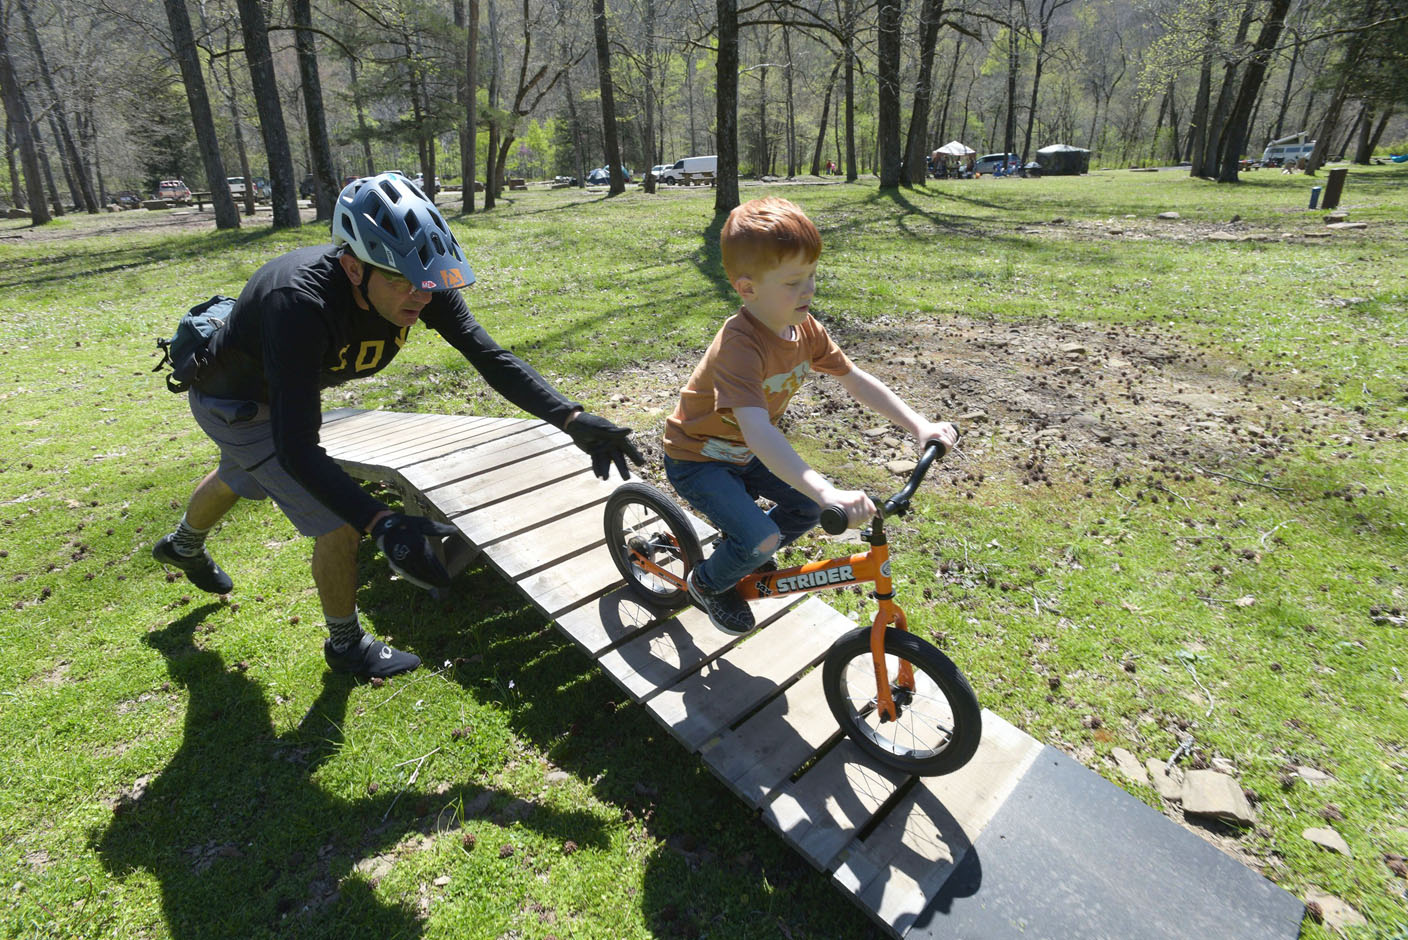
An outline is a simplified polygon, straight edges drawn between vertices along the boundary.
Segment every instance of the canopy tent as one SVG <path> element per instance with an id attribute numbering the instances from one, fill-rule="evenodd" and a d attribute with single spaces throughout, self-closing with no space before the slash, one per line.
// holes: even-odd
<path id="1" fill-rule="evenodd" d="M 933 151 L 931 156 L 936 159 L 941 155 L 961 157 L 974 154 L 977 152 L 956 140 L 954 140 Z"/>
<path id="2" fill-rule="evenodd" d="M 1036 160 L 1041 166 L 1042 172 L 1047 175 L 1076 175 L 1087 173 L 1089 169 L 1089 151 L 1084 149 L 1063 144 L 1056 144 L 1039 149 L 1036 153 Z"/>

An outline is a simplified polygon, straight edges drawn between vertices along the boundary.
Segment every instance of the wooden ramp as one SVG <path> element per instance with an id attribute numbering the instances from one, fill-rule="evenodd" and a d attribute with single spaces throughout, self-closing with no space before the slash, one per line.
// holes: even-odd
<path id="1" fill-rule="evenodd" d="M 618 482 L 601 482 L 567 436 L 540 421 L 347 410 L 326 413 L 321 444 L 352 476 L 389 482 L 400 488 L 410 511 L 446 519 L 537 607 L 790 844 L 894 937 L 1296 937 L 1303 908 L 1300 902 L 1103 779 L 985 710 L 983 743 L 970 764 L 945 778 L 909 778 L 871 763 L 840 734 L 823 698 L 817 666 L 833 640 L 856 625 L 814 596 L 793 603 L 773 599 L 754 606 L 761 628 L 743 639 L 722 634 L 695 608 L 675 612 L 650 609 L 628 595 L 604 544 L 602 506 Z M 706 541 L 713 531 L 698 523 Z"/>

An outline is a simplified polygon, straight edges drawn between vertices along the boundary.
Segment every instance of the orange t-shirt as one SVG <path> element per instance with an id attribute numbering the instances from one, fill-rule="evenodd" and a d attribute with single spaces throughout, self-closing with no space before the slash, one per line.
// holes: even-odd
<path id="1" fill-rule="evenodd" d="M 812 370 L 837 377 L 851 372 L 851 362 L 829 336 L 824 327 L 810 315 L 794 330 L 792 339 L 783 339 L 760 322 L 744 307 L 726 320 L 682 391 L 677 407 L 665 423 L 664 450 L 673 459 L 695 461 L 718 461 L 741 465 L 753 458 L 731 413 L 737 407 L 764 407 L 775 425 Z"/>

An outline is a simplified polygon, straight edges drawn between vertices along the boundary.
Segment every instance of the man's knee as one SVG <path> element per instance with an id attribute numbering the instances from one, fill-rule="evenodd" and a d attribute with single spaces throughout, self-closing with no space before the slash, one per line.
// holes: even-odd
<path id="1" fill-rule="evenodd" d="M 333 556 L 340 556 L 355 555 L 361 535 L 351 525 L 345 525 L 315 538 L 315 553 Z"/>
<path id="2" fill-rule="evenodd" d="M 779 532 L 775 531 L 759 543 L 754 552 L 761 554 L 771 554 L 777 550 L 780 544 L 781 537 Z"/>

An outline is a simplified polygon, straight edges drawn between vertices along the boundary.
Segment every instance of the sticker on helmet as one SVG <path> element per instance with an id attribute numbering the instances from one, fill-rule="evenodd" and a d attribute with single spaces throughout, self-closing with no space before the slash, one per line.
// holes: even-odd
<path id="1" fill-rule="evenodd" d="M 443 269 L 440 273 L 446 287 L 451 288 L 457 288 L 466 286 L 465 280 L 461 271 L 455 268 L 450 269 Z"/>
<path id="2" fill-rule="evenodd" d="M 437 285 L 433 280 L 423 280 L 421 283 L 421 288 L 425 290 L 434 290 Z"/>

